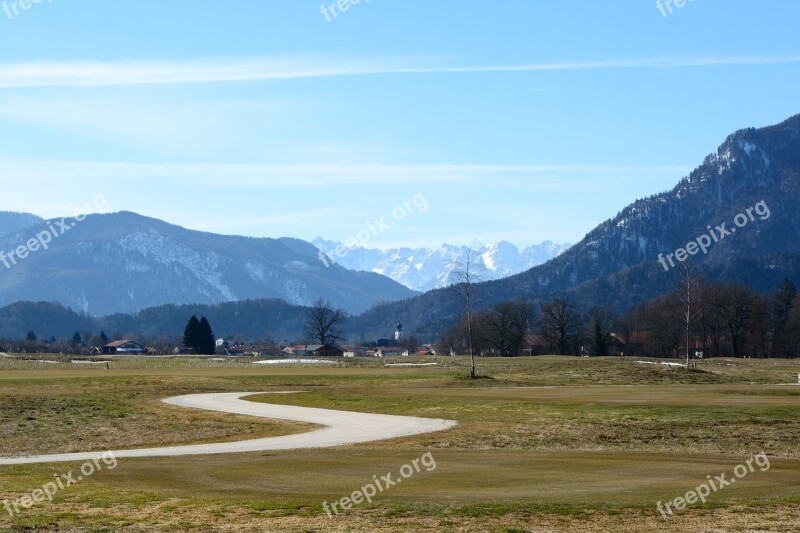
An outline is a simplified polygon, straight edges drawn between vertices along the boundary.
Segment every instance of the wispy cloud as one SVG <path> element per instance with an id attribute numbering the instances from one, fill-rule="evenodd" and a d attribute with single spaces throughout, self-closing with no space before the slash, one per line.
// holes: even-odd
<path id="1" fill-rule="evenodd" d="M 7 64 L 0 66 L 0 89 L 56 87 L 87 87 L 201 83 L 220 83 L 346 76 L 425 74 L 509 73 L 518 72 L 670 68 L 739 65 L 758 65 L 800 62 L 800 56 L 708 56 L 696 58 L 650 58 L 520 64 L 476 65 L 431 65 L 429 61 L 399 58 L 357 59 L 294 57 L 263 59 L 203 60 L 179 62 L 155 61 L 101 62 L 35 62 Z"/>
<path id="2" fill-rule="evenodd" d="M 536 180 L 535 186 L 563 190 L 571 186 L 580 187 L 581 183 L 612 177 L 616 179 L 662 179 L 666 177 L 676 180 L 688 173 L 692 168 L 683 166 L 632 166 L 597 164 L 539 165 L 473 164 L 290 164 L 276 165 L 184 163 L 78 162 L 51 161 L 47 162 L 0 162 L 0 183 L 6 180 L 38 181 L 44 183 L 60 180 L 71 183 L 116 180 L 154 181 L 158 183 L 187 181 L 208 186 L 289 187 L 310 186 L 367 185 L 450 183 L 477 183 L 501 177 L 506 184 L 516 183 L 522 186 L 533 186 L 532 179 Z M 568 183 L 564 180 L 565 176 L 571 177 Z"/>

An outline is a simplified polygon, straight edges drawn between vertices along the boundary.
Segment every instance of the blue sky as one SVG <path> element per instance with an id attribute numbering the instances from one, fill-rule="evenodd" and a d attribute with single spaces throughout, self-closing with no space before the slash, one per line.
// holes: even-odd
<path id="1" fill-rule="evenodd" d="M 347 239 L 418 195 L 424 195 L 428 209 L 416 209 L 372 240 L 370 246 L 466 244 L 477 238 L 526 245 L 546 240 L 572 242 L 637 198 L 669 189 L 737 128 L 774 124 L 800 111 L 800 39 L 800 3 L 794 1 L 694 0 L 663 15 L 654 1 L 544 1 L 364 0 L 327 21 L 318 0 L 272 1 L 141 0 L 124 2 L 45 0 L 24 10 L 6 0 L 10 15 L 0 10 L 0 210 L 25 211 L 51 217 L 70 214 L 102 193 L 113 211 L 130 210 L 196 229 L 254 236 Z"/>

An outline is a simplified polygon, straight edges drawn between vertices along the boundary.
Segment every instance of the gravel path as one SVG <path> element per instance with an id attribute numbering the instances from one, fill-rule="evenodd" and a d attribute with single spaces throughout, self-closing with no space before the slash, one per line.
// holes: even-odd
<path id="1" fill-rule="evenodd" d="M 261 403 L 243 400 L 242 397 L 258 393 L 232 393 L 195 394 L 169 398 L 162 401 L 171 405 L 266 418 L 319 424 L 326 427 L 304 433 L 283 436 L 224 443 L 202 444 L 112 451 L 116 458 L 159 457 L 251 452 L 329 447 L 389 439 L 450 429 L 456 426 L 458 422 L 448 420 L 364 413 Z M 8 458 L 0 458 L 0 465 L 10 465 L 91 460 L 101 456 L 102 452 L 95 452 L 59 454 Z"/>

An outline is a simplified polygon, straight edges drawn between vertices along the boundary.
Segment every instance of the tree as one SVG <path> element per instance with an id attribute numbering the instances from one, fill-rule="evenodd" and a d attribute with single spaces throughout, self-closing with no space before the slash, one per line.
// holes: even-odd
<path id="1" fill-rule="evenodd" d="M 200 320 L 198 332 L 198 344 L 196 352 L 200 355 L 214 355 L 216 351 L 215 340 L 214 335 L 209 322 L 206 317 L 202 317 Z"/>
<path id="2" fill-rule="evenodd" d="M 26 341 L 31 342 L 35 342 L 37 341 L 37 337 L 35 333 L 33 331 L 29 331 L 26 336 Z"/>
<path id="3" fill-rule="evenodd" d="M 185 328 L 183 338 L 183 344 L 197 355 L 213 355 L 215 352 L 215 340 L 209 321 L 204 317 L 199 320 L 194 314 L 189 320 Z"/>
<path id="4" fill-rule="evenodd" d="M 75 332 L 71 340 L 71 346 L 74 347 L 78 346 L 82 344 L 82 338 L 79 332 Z"/>
<path id="5" fill-rule="evenodd" d="M 774 323 L 773 328 L 774 340 L 773 344 L 775 355 L 780 356 L 789 356 L 787 333 L 787 327 L 793 307 L 793 301 L 797 295 L 797 291 L 793 283 L 789 279 L 784 279 L 778 291 L 775 296 L 773 310 Z"/>
<path id="6" fill-rule="evenodd" d="M 454 295 L 458 298 L 464 307 L 467 330 L 467 337 L 469 353 L 471 361 L 470 377 L 473 379 L 477 378 L 475 363 L 475 339 L 473 325 L 473 300 L 474 296 L 473 291 L 473 285 L 478 281 L 480 268 L 477 262 L 475 248 L 478 241 L 474 241 L 467 251 L 466 259 L 462 262 L 454 261 L 454 267 L 450 276 L 455 283 L 449 288 Z"/>
<path id="7" fill-rule="evenodd" d="M 770 346 L 771 332 L 771 328 L 773 321 L 772 309 L 768 300 L 760 295 L 756 294 L 752 303 L 749 324 L 751 343 L 751 351 L 757 353 L 760 358 L 768 358 L 771 352 Z"/>
<path id="8" fill-rule="evenodd" d="M 718 357 L 722 354 L 720 348 L 724 325 L 720 313 L 715 307 L 711 305 L 711 295 L 713 292 L 713 287 L 700 276 L 695 283 L 697 295 L 694 316 L 695 330 L 699 336 L 704 358 L 713 357 Z"/>
<path id="9" fill-rule="evenodd" d="M 788 357 L 795 358 L 800 347 L 800 296 L 796 296 L 793 301 L 786 327 L 785 350 Z"/>
<path id="10" fill-rule="evenodd" d="M 682 302 L 675 293 L 663 295 L 642 304 L 631 312 L 632 329 L 640 332 L 643 336 L 643 354 L 654 355 L 660 357 L 673 357 L 677 356 L 683 329 Z"/>
<path id="11" fill-rule="evenodd" d="M 104 345 L 107 344 L 108 344 L 108 338 L 104 331 L 101 330 L 100 336 L 99 336 Z"/>
<path id="12" fill-rule="evenodd" d="M 306 320 L 304 328 L 304 333 L 307 339 L 322 345 L 329 343 L 334 343 L 342 337 L 339 328 L 346 318 L 346 314 L 342 310 L 333 308 L 331 304 L 320 298 L 306 311 Z"/>
<path id="13" fill-rule="evenodd" d="M 476 316 L 478 335 L 481 339 L 494 347 L 499 356 L 519 356 L 531 321 L 531 306 L 526 302 L 520 301 L 500 303 L 491 309 L 480 312 Z"/>
<path id="14" fill-rule="evenodd" d="M 710 304 L 719 311 L 730 337 L 732 345 L 732 356 L 737 358 L 740 354 L 746 338 L 747 324 L 750 315 L 755 293 L 747 287 L 740 285 L 727 285 L 717 284 L 712 291 Z"/>
<path id="15" fill-rule="evenodd" d="M 200 335 L 199 336 L 200 324 L 198 318 L 194 315 L 192 315 L 185 328 L 183 338 L 183 346 L 196 352 L 199 345 Z"/>
<path id="16" fill-rule="evenodd" d="M 693 314 L 697 311 L 695 309 L 696 301 L 696 289 L 692 279 L 689 261 L 687 259 L 681 263 L 684 270 L 685 275 L 679 286 L 679 295 L 682 300 L 683 307 L 682 316 L 685 326 L 685 356 L 686 360 L 685 367 L 688 372 L 690 365 L 691 334 Z"/>
<path id="17" fill-rule="evenodd" d="M 600 306 L 594 306 L 589 310 L 588 317 L 589 335 L 591 339 L 591 354 L 597 356 L 604 356 L 609 354 L 608 342 L 617 320 L 616 314 L 614 310 L 608 307 Z"/>
<path id="18" fill-rule="evenodd" d="M 564 297 L 560 297 L 545 304 L 540 311 L 539 324 L 540 332 L 551 348 L 560 355 L 566 355 L 574 352 L 581 330 L 581 315 L 574 303 Z"/>
<path id="19" fill-rule="evenodd" d="M 406 352 L 410 356 L 415 355 L 419 347 L 419 343 L 415 335 L 411 334 L 404 338 L 403 346 Z"/>
<path id="20" fill-rule="evenodd" d="M 461 329 L 459 324 L 457 324 L 452 327 L 444 331 L 439 337 L 434 346 L 436 353 L 442 355 L 455 355 L 461 347 L 461 342 L 463 338 L 460 334 Z"/>

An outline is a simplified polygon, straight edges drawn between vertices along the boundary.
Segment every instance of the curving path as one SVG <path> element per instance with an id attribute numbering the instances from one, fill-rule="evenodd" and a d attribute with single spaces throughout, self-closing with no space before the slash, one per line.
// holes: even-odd
<path id="1" fill-rule="evenodd" d="M 241 392 L 185 395 L 161 400 L 171 405 L 266 418 L 319 424 L 326 427 L 305 433 L 233 442 L 174 446 L 113 451 L 115 458 L 160 457 L 236 453 L 329 447 L 388 439 L 445 430 L 456 426 L 457 422 L 448 420 L 376 414 L 260 403 L 242 400 L 242 397 L 262 393 L 245 393 Z M 38 463 L 94 460 L 103 452 L 88 452 L 5 458 L 0 458 L 0 465 L 14 465 Z"/>

